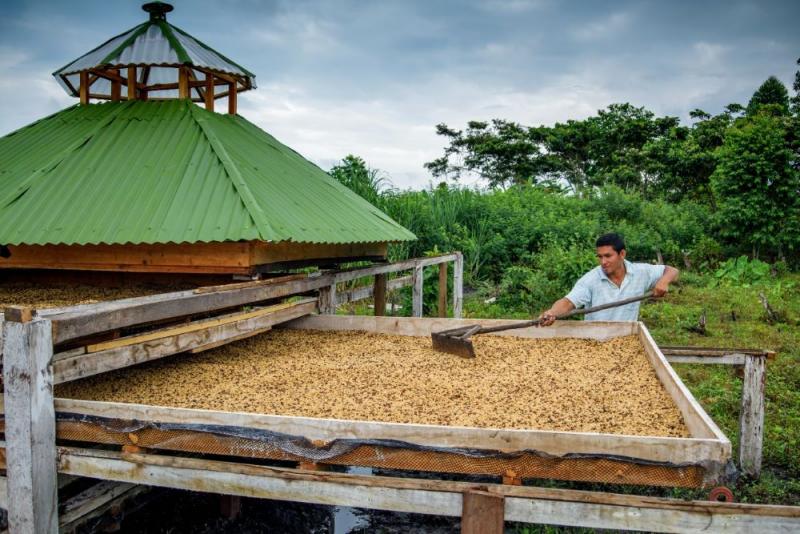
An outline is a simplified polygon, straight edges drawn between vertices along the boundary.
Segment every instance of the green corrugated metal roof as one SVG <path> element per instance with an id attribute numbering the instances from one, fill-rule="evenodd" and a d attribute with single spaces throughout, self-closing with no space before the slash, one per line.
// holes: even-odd
<path id="1" fill-rule="evenodd" d="M 407 241 L 416 236 L 294 151 L 240 116 L 212 113 L 185 100 L 157 102 L 117 102 L 71 107 L 0 138 L 0 244 L 79 244 L 168 243 L 248 240 L 341 243 Z"/>

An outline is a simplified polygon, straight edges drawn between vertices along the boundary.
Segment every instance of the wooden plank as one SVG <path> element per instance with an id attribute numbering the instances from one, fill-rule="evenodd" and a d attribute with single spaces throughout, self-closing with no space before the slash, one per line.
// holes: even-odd
<path id="1" fill-rule="evenodd" d="M 136 70 L 136 66 L 129 66 L 127 69 L 127 100 L 135 100 L 137 97 L 137 89 Z"/>
<path id="2" fill-rule="evenodd" d="M 218 323 L 200 330 L 195 329 L 173 335 L 110 348 L 106 350 L 63 358 L 58 355 L 53 360 L 53 370 L 55 383 L 60 383 L 130 366 L 194 349 L 207 350 L 212 343 L 216 346 L 252 335 L 259 330 L 263 331 L 277 324 L 314 312 L 316 308 L 316 299 L 306 299 L 301 301 L 273 307 L 270 313 L 253 312 L 245 314 L 235 314 L 230 317 L 245 317 L 234 321 Z M 209 321 L 217 323 L 218 319 Z"/>
<path id="3" fill-rule="evenodd" d="M 225 339 L 203 345 L 193 348 L 188 351 L 191 354 L 195 354 L 207 351 L 233 342 L 249 338 L 266 332 L 272 329 L 272 326 L 264 328 L 258 329 Z"/>
<path id="4" fill-rule="evenodd" d="M 279 311 L 296 307 L 296 303 L 289 302 L 265 307 L 261 307 L 251 311 L 228 314 L 220 317 L 194 321 L 181 326 L 161 329 L 146 333 L 116 339 L 86 346 L 85 353 L 94 353 L 146 342 L 198 331 L 268 315 L 273 314 Z M 57 355 L 56 359 L 60 359 Z"/>
<path id="5" fill-rule="evenodd" d="M 443 262 L 455 261 L 457 257 L 456 253 L 430 257 L 410 259 L 386 264 L 380 264 L 369 267 L 336 272 L 336 282 L 343 282 L 383 273 L 390 273 L 411 270 L 420 267 L 425 267 L 439 264 Z"/>
<path id="6" fill-rule="evenodd" d="M 89 79 L 89 75 L 88 71 L 81 71 L 79 74 L 79 96 L 81 105 L 89 105 L 89 88 L 90 84 Z"/>
<path id="7" fill-rule="evenodd" d="M 664 355 L 670 364 L 677 363 L 700 364 L 720 364 L 738 366 L 744 366 L 747 356 L 743 354 L 731 354 L 729 355 L 708 357 L 710 356 L 703 356 L 677 355 L 673 356 L 669 355 Z"/>
<path id="8" fill-rule="evenodd" d="M 337 303 L 339 305 L 366 299 L 372 297 L 375 289 L 371 286 L 362 286 L 343 291 L 337 292 Z M 386 286 L 386 291 L 396 290 L 407 286 L 412 285 L 412 276 L 406 276 L 393 279 L 387 281 Z"/>
<path id="9" fill-rule="evenodd" d="M 188 73 L 187 68 L 182 66 L 178 68 L 178 97 L 181 99 L 188 99 L 190 95 L 189 94 L 189 84 Z"/>
<path id="10" fill-rule="evenodd" d="M 453 297 L 453 317 L 458 319 L 462 317 L 463 297 L 463 255 L 458 251 L 454 264 L 454 274 Z"/>
<path id="11" fill-rule="evenodd" d="M 423 266 L 418 266 L 414 268 L 412 276 L 412 316 L 417 317 L 423 317 L 424 297 L 423 289 L 424 277 Z"/>
<path id="12" fill-rule="evenodd" d="M 461 534 L 504 534 L 504 497 L 495 493 L 478 490 L 471 490 L 463 493 L 463 500 L 461 522 Z"/>
<path id="13" fill-rule="evenodd" d="M 479 449 L 509 452 L 533 450 L 557 456 L 572 454 L 606 454 L 656 462 L 668 462 L 673 464 L 712 463 L 726 463 L 730 458 L 730 447 L 713 439 L 631 436 L 581 432 L 501 429 L 392 423 L 259 414 L 166 407 L 147 405 L 67 399 L 56 399 L 57 413 L 81 414 L 114 419 L 198 425 L 216 425 L 279 432 L 325 443 L 338 439 L 378 439 L 395 440 L 417 445 L 438 447 Z"/>
<path id="14" fill-rule="evenodd" d="M 115 522 L 118 513 L 124 510 L 129 513 L 144 505 L 144 501 L 136 504 L 129 510 L 125 510 L 129 502 L 141 495 L 150 491 L 150 487 L 142 485 L 135 485 L 131 484 L 128 490 L 73 521 L 68 522 L 59 521 L 59 533 L 65 533 L 74 532 L 82 526 L 88 524 L 96 519 L 101 518 L 112 512 L 114 516 L 111 520 Z M 112 522 L 110 526 L 104 524 L 101 520 L 100 527 L 100 532 L 115 531 L 115 523 Z"/>
<path id="15" fill-rule="evenodd" d="M 400 317 L 346 316 L 331 317 L 321 315 L 306 317 L 287 323 L 282 327 L 302 329 L 343 331 L 350 330 L 362 330 L 379 333 L 427 337 L 433 332 L 470 325 L 494 326 L 520 323 L 524 320 L 429 318 Z M 570 337 L 603 341 L 622 336 L 635 335 L 639 332 L 637 322 L 558 321 L 546 329 L 533 327 L 487 334 L 491 335 L 546 339 Z"/>
<path id="16" fill-rule="evenodd" d="M 439 266 L 438 301 L 438 315 L 443 318 L 447 316 L 447 278 L 448 280 L 447 271 L 448 273 L 447 263 L 441 263 Z"/>
<path id="17" fill-rule="evenodd" d="M 137 454 L 127 455 L 114 452 L 68 448 L 59 448 L 59 469 L 70 474 L 183 489 L 252 497 L 450 516 L 463 516 L 463 493 L 480 491 L 505 498 L 504 520 L 509 521 L 554 524 L 579 527 L 667 532 L 701 531 L 714 533 L 793 532 L 800 528 L 800 507 L 688 501 L 632 495 L 533 487 L 345 474 L 330 472 L 307 472 L 291 469 L 206 460 Z"/>
<path id="18" fill-rule="evenodd" d="M 206 71 L 205 76 L 205 86 L 204 103 L 206 110 L 213 112 L 214 110 L 215 99 L 214 96 L 214 75 Z"/>
<path id="19" fill-rule="evenodd" d="M 372 243 L 313 244 L 309 243 L 298 243 L 287 241 L 281 242 L 254 242 L 252 263 L 257 265 L 306 260 L 333 260 L 337 258 L 349 258 L 386 257 L 389 244 L 380 242 Z"/>
<path id="20" fill-rule="evenodd" d="M 384 316 L 386 311 L 387 276 L 385 273 L 382 273 L 374 275 L 374 315 L 379 316 Z"/>
<path id="21" fill-rule="evenodd" d="M 229 84 L 228 89 L 228 114 L 235 115 L 237 112 L 237 85 L 235 81 Z"/>
<path id="22" fill-rule="evenodd" d="M 744 373 L 739 431 L 740 440 L 739 449 L 739 463 L 743 472 L 758 479 L 761 470 L 765 400 L 765 370 L 766 362 L 764 357 L 750 355 L 746 357 Z"/>
<path id="23" fill-rule="evenodd" d="M 8 515 L 9 527 L 12 532 L 27 533 L 57 532 L 57 488 L 55 439 L 56 435 L 53 390 L 51 326 L 49 320 L 37 319 L 26 323 L 6 321 L 4 327 L 6 337 L 3 357 L 4 403 L 6 446 L 6 467 L 8 479 Z"/>
<path id="24" fill-rule="evenodd" d="M 111 91 L 110 96 L 112 101 L 121 101 L 121 86 L 119 73 L 119 69 L 110 69 L 109 73 L 115 78 L 111 82 Z"/>
<path id="25" fill-rule="evenodd" d="M 105 480 L 97 483 L 76 495 L 65 502 L 62 507 L 59 522 L 64 531 L 66 526 L 76 522 L 83 517 L 104 506 L 118 497 L 127 493 L 135 487 L 135 484 L 122 482 L 110 481 Z"/>
<path id="26" fill-rule="evenodd" d="M 730 451 L 730 442 L 715 423 L 704 411 L 699 403 L 680 379 L 674 370 L 668 363 L 649 333 L 645 325 L 639 321 L 639 338 L 643 346 L 645 353 L 657 376 L 667 392 L 672 398 L 682 415 L 686 425 L 693 437 L 712 438 L 716 439 L 725 444 Z"/>
<path id="27" fill-rule="evenodd" d="M 737 348 L 718 348 L 687 346 L 659 346 L 660 350 L 665 356 L 680 355 L 702 356 L 709 357 L 720 357 L 732 354 L 741 354 L 759 356 L 765 356 L 769 358 L 773 358 L 776 352 L 763 349 Z"/>
<path id="28" fill-rule="evenodd" d="M 338 302 L 336 288 L 336 283 L 334 283 L 321 288 L 320 287 L 319 296 L 319 300 L 318 307 L 321 314 L 335 315 L 338 306 Z"/>
<path id="29" fill-rule="evenodd" d="M 195 294 L 209 293 L 255 287 L 278 284 L 298 280 L 302 280 L 308 278 L 308 274 L 294 274 L 290 275 L 282 276 L 260 280 L 256 280 L 238 283 L 234 283 L 211 286 L 206 286 L 200 287 L 194 290 Z"/>
<path id="30" fill-rule="evenodd" d="M 30 322 L 33 318 L 35 313 L 32 308 L 23 306 L 12 306 L 4 307 L 4 320 L 21 323 Z"/>
<path id="31" fill-rule="evenodd" d="M 56 343 L 129 326 L 196 314 L 309 292 L 331 284 L 332 275 L 323 275 L 318 277 L 271 285 L 249 286 L 235 290 L 196 294 L 191 290 L 146 296 L 94 304 L 90 304 L 52 310 L 42 310 L 39 314 L 52 320 L 54 328 L 53 338 Z"/>

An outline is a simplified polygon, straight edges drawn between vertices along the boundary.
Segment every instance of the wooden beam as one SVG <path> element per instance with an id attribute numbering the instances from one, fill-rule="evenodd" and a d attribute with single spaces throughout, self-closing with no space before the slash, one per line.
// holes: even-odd
<path id="1" fill-rule="evenodd" d="M 228 114 L 235 115 L 237 112 L 237 86 L 236 82 L 231 82 L 233 83 L 229 83 L 228 94 Z"/>
<path id="2" fill-rule="evenodd" d="M 319 289 L 319 309 L 320 313 L 325 314 L 335 315 L 338 305 L 336 287 L 336 283 L 333 283 Z"/>
<path id="3" fill-rule="evenodd" d="M 438 315 L 443 318 L 447 316 L 447 288 L 448 272 L 447 263 L 440 263 L 439 266 L 438 300 Z"/>
<path id="4" fill-rule="evenodd" d="M 461 534 L 504 534 L 504 497 L 495 493 L 478 490 L 471 490 L 463 493 L 463 499 L 461 519 Z"/>
<path id="5" fill-rule="evenodd" d="M 129 66 L 127 69 L 127 97 L 128 101 L 137 99 L 137 89 L 136 70 L 137 70 L 135 66 Z"/>
<path id="6" fill-rule="evenodd" d="M 211 73 L 206 73 L 205 84 L 205 88 L 204 101 L 206 110 L 214 112 L 214 104 L 215 100 L 214 95 L 214 77 Z"/>
<path id="7" fill-rule="evenodd" d="M 12 306 L 14 305 L 5 307 L 4 312 L 4 320 L 6 321 L 23 323 L 30 322 L 33 318 L 36 312 L 32 308 L 23 306 Z"/>
<path id="8" fill-rule="evenodd" d="M 593 528 L 663 532 L 701 531 L 712 533 L 790 532 L 800 530 L 800 507 L 694 501 L 587 491 L 449 481 L 318 472 L 217 461 L 143 454 L 123 454 L 116 452 L 61 447 L 59 451 L 59 470 L 66 473 L 125 482 L 251 497 L 459 517 L 463 515 L 463 495 L 468 492 L 482 491 L 505 499 L 504 520 L 509 521 Z"/>
<path id="9" fill-rule="evenodd" d="M 179 77 L 178 80 L 178 95 L 180 99 L 187 99 L 190 97 L 189 92 L 189 82 L 187 68 L 185 67 L 180 67 L 178 70 Z"/>
<path id="10" fill-rule="evenodd" d="M 762 459 L 763 429 L 765 402 L 765 372 L 766 358 L 750 355 L 746 357 L 745 363 L 739 431 L 739 462 L 743 472 L 757 479 L 760 475 Z"/>
<path id="11" fill-rule="evenodd" d="M 136 485 L 129 483 L 110 481 L 100 481 L 66 501 L 62 507 L 59 522 L 63 530 L 70 525 L 75 526 L 80 519 L 100 508 L 105 506 L 110 502 L 134 489 Z"/>
<path id="12" fill-rule="evenodd" d="M 198 331 L 211 329 L 211 328 L 258 318 L 267 315 L 275 314 L 280 311 L 298 307 L 296 303 L 284 303 L 276 305 L 258 308 L 252 311 L 232 313 L 219 317 L 191 322 L 181 326 L 161 329 L 154 331 L 125 337 L 89 345 L 84 348 L 87 354 L 135 345 Z M 305 300 L 306 304 L 312 300 Z"/>
<path id="13" fill-rule="evenodd" d="M 79 73 L 79 86 L 80 104 L 85 105 L 89 104 L 89 72 L 84 70 Z"/>
<path id="14" fill-rule="evenodd" d="M 8 519 L 10 531 L 22 533 L 57 533 L 57 483 L 55 439 L 56 435 L 52 368 L 50 364 L 52 357 L 52 328 L 49 320 L 36 319 L 28 322 L 5 321 L 4 325 L 5 337 L 3 360 L 5 433 L 7 440 L 5 454 L 8 485 Z"/>
<path id="15" fill-rule="evenodd" d="M 307 299 L 303 301 L 274 306 L 252 312 L 233 314 L 220 318 L 193 322 L 180 329 L 166 329 L 150 334 L 117 339 L 104 345 L 111 345 L 104 350 L 77 355 L 71 351 L 67 357 L 57 354 L 53 359 L 54 383 L 61 383 L 130 366 L 194 349 L 207 350 L 211 348 L 265 331 L 274 325 L 291 320 L 316 311 L 316 299 Z"/>
<path id="16" fill-rule="evenodd" d="M 457 252 L 454 264 L 453 307 L 453 317 L 458 319 L 462 317 L 463 295 L 463 256 L 461 252 Z"/>
<path id="17" fill-rule="evenodd" d="M 341 305 L 370 298 L 374 296 L 374 286 L 366 285 L 368 286 L 361 286 L 342 291 L 337 292 L 337 304 Z M 412 285 L 412 278 L 411 275 L 388 280 L 386 284 L 386 291 L 391 291 Z"/>
<path id="18" fill-rule="evenodd" d="M 386 309 L 387 275 L 384 273 L 374 275 L 374 315 L 379 316 L 384 316 Z"/>
<path id="19" fill-rule="evenodd" d="M 121 101 L 121 82 L 122 78 L 120 77 L 118 69 L 114 69 L 109 72 L 114 78 L 111 82 L 111 91 L 110 96 L 112 101 Z"/>
<path id="20" fill-rule="evenodd" d="M 423 289 L 424 277 L 423 266 L 418 266 L 414 268 L 412 275 L 412 316 L 417 317 L 422 317 L 424 309 L 424 296 Z"/>

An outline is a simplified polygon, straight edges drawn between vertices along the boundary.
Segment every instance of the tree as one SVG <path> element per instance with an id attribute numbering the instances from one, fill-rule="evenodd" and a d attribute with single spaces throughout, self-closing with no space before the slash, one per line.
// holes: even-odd
<path id="1" fill-rule="evenodd" d="M 724 143 L 718 151 L 718 164 L 710 179 L 718 208 L 716 215 L 722 237 L 735 244 L 745 244 L 752 248 L 753 257 L 757 257 L 759 253 L 772 254 L 782 257 L 787 249 L 794 250 L 800 246 L 800 201 L 800 176 L 793 166 L 794 154 L 787 141 L 788 129 L 788 119 L 767 113 L 758 114 L 737 120 L 727 133 Z"/>
<path id="2" fill-rule="evenodd" d="M 540 142 L 530 129 L 513 122 L 496 119 L 490 123 L 479 121 L 469 121 L 466 131 L 450 129 L 446 124 L 437 124 L 437 134 L 446 137 L 450 144 L 446 147 L 444 156 L 424 165 L 436 177 L 447 177 L 457 179 L 465 172 L 475 173 L 487 180 L 491 187 L 534 182 L 545 170 L 542 165 Z"/>
<path id="3" fill-rule="evenodd" d="M 792 107 L 794 114 L 800 116 L 800 69 L 795 74 L 795 80 L 794 78 L 793 88 L 795 92 L 795 96 L 792 99 Z M 797 64 L 800 65 L 800 57 L 797 61 Z"/>
<path id="4" fill-rule="evenodd" d="M 340 163 L 332 168 L 329 174 L 341 183 L 374 205 L 380 206 L 381 202 L 381 192 L 388 187 L 389 183 L 387 179 L 382 176 L 379 170 L 370 168 L 362 158 L 352 155 L 348 155 Z"/>
<path id="5" fill-rule="evenodd" d="M 787 115 L 789 111 L 789 97 L 788 92 L 784 84 L 774 76 L 770 76 L 756 91 L 753 95 L 747 107 L 747 115 L 753 115 L 759 112 L 762 107 L 772 104 L 779 114 Z"/>

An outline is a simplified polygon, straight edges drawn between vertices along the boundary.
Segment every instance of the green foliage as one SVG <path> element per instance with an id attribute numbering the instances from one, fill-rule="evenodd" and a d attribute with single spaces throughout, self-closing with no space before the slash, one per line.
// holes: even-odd
<path id="1" fill-rule="evenodd" d="M 800 203 L 797 198 L 800 191 L 800 173 L 792 166 L 796 156 L 787 144 L 787 119 L 760 112 L 754 116 L 739 119 L 728 131 L 725 142 L 718 151 L 718 165 L 711 179 L 718 210 L 716 214 L 720 236 L 731 243 L 740 243 L 752 247 L 754 258 L 763 253 L 775 256 L 781 256 L 800 247 Z"/>
<path id="2" fill-rule="evenodd" d="M 774 76 L 770 76 L 754 93 L 747 107 L 747 115 L 753 115 L 759 113 L 764 106 L 776 106 L 772 109 L 776 109 L 779 114 L 787 115 L 789 111 L 789 104 L 790 102 L 788 92 L 784 84 Z"/>
<path id="3" fill-rule="evenodd" d="M 337 165 L 333 167 L 329 173 L 331 176 L 372 204 L 380 207 L 382 198 L 381 193 L 388 185 L 388 180 L 380 175 L 380 171 L 368 167 L 366 163 L 362 158 L 352 155 L 348 155 Z"/>
<path id="4" fill-rule="evenodd" d="M 770 275 L 770 265 L 757 259 L 750 260 L 747 256 L 741 256 L 737 258 L 731 258 L 722 263 L 714 273 L 714 277 L 712 285 L 736 285 L 744 287 L 748 287 L 753 284 L 767 280 Z"/>

